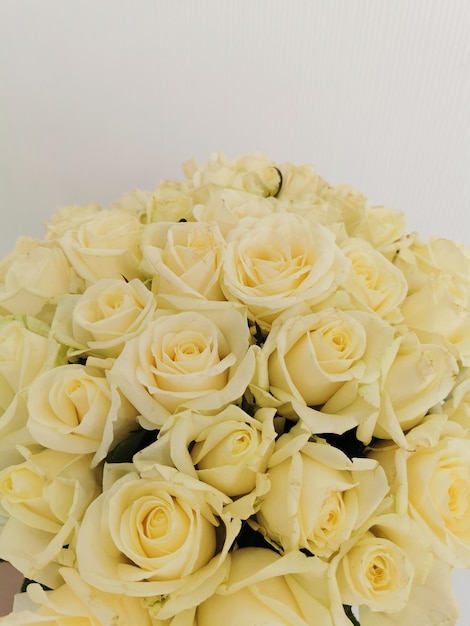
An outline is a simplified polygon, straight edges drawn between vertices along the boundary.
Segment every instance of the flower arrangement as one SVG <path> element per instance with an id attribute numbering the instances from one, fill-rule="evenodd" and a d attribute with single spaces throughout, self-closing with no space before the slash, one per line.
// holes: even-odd
<path id="1" fill-rule="evenodd" d="M 313 625 L 331 626 L 452 625 L 459 617 L 450 577 L 452 569 L 470 567 L 470 251 L 456 242 L 407 233 L 403 212 L 371 205 L 364 195 L 349 185 L 330 186 L 312 167 L 273 162 L 254 153 L 230 161 L 215 153 L 203 167 L 187 162 L 184 182 L 165 181 L 152 191 L 127 193 L 106 210 L 95 204 L 62 208 L 52 217 L 42 241 L 23 236 L 0 265 L 0 555 L 25 575 L 27 592 L 17 595 L 14 612 L 0 620 L 1 625 L 65 624 L 166 626 Z"/>

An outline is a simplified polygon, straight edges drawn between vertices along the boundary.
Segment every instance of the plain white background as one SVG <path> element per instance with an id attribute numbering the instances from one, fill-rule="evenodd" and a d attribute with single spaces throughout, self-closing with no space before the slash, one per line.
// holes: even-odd
<path id="1" fill-rule="evenodd" d="M 20 234 L 43 237 L 42 225 L 59 206 L 97 201 L 106 206 L 126 190 L 154 188 L 162 179 L 181 177 L 181 164 L 192 157 L 203 163 L 212 151 L 223 151 L 230 157 L 256 150 L 276 160 L 312 164 L 332 183 L 349 182 L 364 192 L 374 203 L 402 209 L 408 216 L 409 230 L 419 230 L 425 238 L 434 234 L 470 243 L 470 3 L 466 0 L 139 0 L 0 0 L 0 255 L 7 254 Z M 470 584 L 470 572 L 458 572 L 455 581 L 463 612 L 459 625 L 470 622 L 470 602 L 465 588 Z"/>

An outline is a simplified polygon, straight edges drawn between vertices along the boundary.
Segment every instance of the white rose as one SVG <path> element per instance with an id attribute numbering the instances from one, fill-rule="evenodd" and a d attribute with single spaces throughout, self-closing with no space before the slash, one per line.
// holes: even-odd
<path id="1" fill-rule="evenodd" d="M 193 214 L 197 221 L 215 223 L 224 237 L 228 236 L 229 231 L 233 229 L 243 217 L 260 218 L 270 215 L 278 209 L 279 204 L 275 198 L 271 197 L 265 198 L 246 192 L 230 189 L 210 186 L 203 195 L 199 190 L 197 196 L 198 203 L 193 209 Z"/>
<path id="2" fill-rule="evenodd" d="M 152 319 L 157 308 L 157 304 L 154 294 L 138 279 L 133 279 L 128 282 L 122 279 L 102 279 L 90 286 L 81 296 L 64 296 L 60 301 L 52 325 L 52 333 L 59 342 L 72 348 L 71 355 L 84 354 L 108 358 L 117 358 L 127 341 L 141 332 L 148 322 Z"/>
<path id="3" fill-rule="evenodd" d="M 228 500 L 224 495 L 205 484 L 172 468 L 161 466 L 153 468 L 141 476 L 126 466 L 127 472 L 108 487 L 88 508 L 78 533 L 77 554 L 79 572 L 87 582 L 101 590 L 117 594 L 153 598 L 158 610 L 158 619 L 166 619 L 182 609 L 190 608 L 210 595 L 225 576 L 228 565 L 226 561 L 227 552 L 239 531 L 240 523 L 223 513 L 223 506 Z M 119 476 L 120 468 L 113 465 L 109 470 Z M 173 605 L 177 599 L 178 605 L 174 612 Z M 108 475 L 104 485 L 111 482 Z"/>
<path id="4" fill-rule="evenodd" d="M 240 156 L 232 161 L 228 161 L 222 153 L 213 153 L 207 163 L 201 168 L 193 167 L 188 169 L 188 173 L 191 177 L 191 183 L 194 188 L 209 185 L 215 185 L 219 187 L 226 187 L 247 192 L 264 197 L 276 195 L 279 189 L 281 180 L 279 173 L 268 158 L 261 154 L 253 153 Z"/>
<path id="5" fill-rule="evenodd" d="M 350 261 L 352 270 L 345 283 L 344 288 L 357 304 L 359 308 L 363 307 L 374 312 L 385 319 L 393 323 L 400 322 L 402 317 L 399 307 L 407 295 L 408 284 L 401 271 L 390 262 L 385 256 L 366 241 L 358 238 L 349 238 L 342 247 L 342 251 Z"/>
<path id="6" fill-rule="evenodd" d="M 137 425 L 137 415 L 135 409 L 112 388 L 103 371 L 78 364 L 68 364 L 51 369 L 38 376 L 30 386 L 28 394 L 28 415 L 27 428 L 35 440 L 45 447 L 58 451 L 79 454 L 95 453 L 91 464 L 94 466 L 105 457 L 109 449 Z"/>
<path id="7" fill-rule="evenodd" d="M 259 496 L 264 486 L 263 477 L 273 448 L 276 435 L 273 421 L 274 409 L 258 409 L 253 418 L 236 405 L 230 405 L 219 413 L 209 416 L 190 411 L 184 411 L 168 418 L 161 430 L 157 441 L 134 456 L 133 462 L 140 471 L 156 462 L 172 466 L 213 486 L 232 498 L 248 494 L 254 490 L 253 498 L 248 499 L 248 513 L 236 515 L 245 518 L 252 514 L 253 499 Z"/>
<path id="8" fill-rule="evenodd" d="M 111 205 L 111 209 L 115 208 L 126 211 L 133 211 L 147 223 L 171 221 L 176 222 L 183 219 L 190 219 L 193 202 L 192 197 L 183 189 L 181 184 L 171 181 L 164 181 L 154 191 L 146 191 L 136 190 L 130 193 L 125 193 Z"/>
<path id="9" fill-rule="evenodd" d="M 396 497 L 399 510 L 407 513 L 420 524 L 422 531 L 430 542 L 435 553 L 440 559 L 455 567 L 470 567 L 470 533 L 468 521 L 470 517 L 470 440 L 456 435 L 451 431 L 449 435 L 445 430 L 456 426 L 451 423 L 440 423 L 440 438 L 435 436 L 435 420 L 430 420 L 413 430 L 419 431 L 419 445 L 414 445 L 411 451 L 397 449 L 393 447 L 385 450 L 377 449 L 370 454 L 386 468 L 392 490 Z M 427 440 L 422 436 L 429 432 Z"/>
<path id="10" fill-rule="evenodd" d="M 408 517 L 392 513 L 385 513 L 370 519 L 357 534 L 345 542 L 331 562 L 329 573 L 330 586 L 332 598 L 340 598 L 342 604 L 359 607 L 360 620 L 362 625 L 362 609 L 365 608 L 379 616 L 384 615 L 391 624 L 400 624 L 394 620 L 394 614 L 406 608 L 414 586 L 424 584 L 433 562 L 432 554 L 428 545 L 423 539 L 419 529 Z M 375 623 L 369 619 L 368 625 Z"/>
<path id="11" fill-rule="evenodd" d="M 396 252 L 396 243 L 402 239 L 406 234 L 406 217 L 404 213 L 397 209 L 375 206 L 367 211 L 363 223 L 354 231 L 354 237 L 359 237 L 364 239 L 386 256 L 388 260 L 392 261 Z"/>
<path id="12" fill-rule="evenodd" d="M 257 521 L 268 537 L 285 551 L 305 549 L 319 557 L 330 557 L 342 544 L 378 507 L 388 492 L 387 478 L 381 467 L 367 459 L 350 459 L 340 450 L 328 444 L 309 442 L 310 433 L 295 425 L 288 434 L 280 435 L 268 465 L 269 491 L 262 498 L 260 509 L 256 516 Z"/>
<path id="13" fill-rule="evenodd" d="M 83 206 L 71 205 L 59 208 L 51 218 L 49 222 L 45 224 L 46 230 L 46 241 L 59 239 L 67 230 L 75 230 L 81 224 L 95 217 L 105 211 L 102 207 L 94 202 Z"/>
<path id="14" fill-rule="evenodd" d="M 275 624 L 281 626 L 333 626 L 326 581 L 327 564 L 316 558 L 306 556 L 299 552 L 292 552 L 284 556 L 263 548 L 243 548 L 232 552 L 230 572 L 227 580 L 217 589 L 216 593 L 200 604 L 196 612 L 198 626 L 220 626 L 221 621 L 227 626 L 257 626 L 263 624 Z"/>
<path id="15" fill-rule="evenodd" d="M 73 563 L 75 556 L 74 547 L 77 527 L 86 509 L 98 492 L 97 476 L 90 466 L 91 456 L 66 454 L 52 450 L 46 450 L 33 454 L 24 449 L 25 462 L 8 467 L 0 473 L 0 504 L 10 517 L 0 533 L 0 556 L 11 563 L 27 577 L 51 587 L 56 587 L 61 581 L 57 570 L 61 565 Z"/>
<path id="16" fill-rule="evenodd" d="M 409 332 L 397 338 L 397 350 L 388 363 L 384 362 L 379 414 L 374 429 L 374 436 L 384 439 L 392 439 L 403 446 L 404 442 L 402 433 L 417 425 L 431 408 L 444 400 L 453 388 L 458 372 L 458 365 L 451 353 L 440 345 L 420 343 L 414 333 Z"/>
<path id="17" fill-rule="evenodd" d="M 347 381 L 354 380 L 370 383 L 379 377 L 382 354 L 392 341 L 394 332 L 390 326 L 377 316 L 366 312 L 327 309 L 316 313 L 276 319 L 257 358 L 258 368 L 258 378 L 260 385 L 271 392 L 279 401 L 291 403 L 295 411 L 314 429 L 314 414 L 307 408 L 325 404 Z"/>
<path id="18" fill-rule="evenodd" d="M 27 592 L 16 597 L 15 602 L 14 612 L 6 617 L 0 619 L 1 626 L 68 626 L 74 624 L 82 626 L 121 626 L 134 624 L 140 626 L 154 626 L 147 610 L 143 607 L 140 599 L 123 595 L 107 594 L 92 587 L 83 580 L 75 569 L 69 568 L 61 568 L 60 573 L 65 582 L 55 590 L 45 591 L 40 585 L 35 583 L 28 585 Z"/>
<path id="19" fill-rule="evenodd" d="M 31 318 L 0 317 L 0 469 L 12 464 L 21 462 L 23 458 L 16 448 L 17 444 L 29 444 L 35 442 L 25 427 L 28 416 L 26 405 L 26 396 L 28 387 L 40 372 L 62 362 L 59 353 L 59 346 L 47 338 L 48 326 Z"/>
<path id="20" fill-rule="evenodd" d="M 356 230 L 362 223 L 365 218 L 367 212 L 370 208 L 370 203 L 366 196 L 361 192 L 352 186 L 347 184 L 341 184 L 336 187 L 325 187 L 323 191 L 322 196 L 332 207 L 340 210 L 341 212 L 344 225 L 349 236 L 353 236 Z"/>
<path id="21" fill-rule="evenodd" d="M 24 314 L 36 317 L 42 316 L 48 319 L 48 315 L 54 310 L 57 297 L 66 293 L 77 293 L 83 289 L 83 284 L 74 271 L 61 248 L 52 244 L 45 245 L 38 241 L 25 238 L 21 238 L 12 254 L 3 261 L 1 269 L 2 281 L 0 288 L 0 309 L 5 313 Z M 50 303 L 51 311 L 43 310 Z"/>
<path id="22" fill-rule="evenodd" d="M 61 246 L 78 275 L 92 283 L 102 278 L 118 278 L 123 276 L 128 280 L 141 277 L 139 266 L 141 259 L 140 245 L 143 227 L 136 215 L 132 212 L 115 209 L 100 212 L 81 223 L 75 228 L 66 230 L 59 240 Z"/>
<path id="23" fill-rule="evenodd" d="M 277 166 L 282 175 L 282 184 L 279 192 L 276 196 L 281 200 L 285 200 L 295 203 L 315 203 L 319 197 L 329 186 L 327 182 L 318 174 L 312 165 L 304 165 L 298 166 L 288 163 L 283 163 Z"/>
<path id="24" fill-rule="evenodd" d="M 361 626 L 389 626 L 418 625 L 434 626 L 455 625 L 459 617 L 459 610 L 452 584 L 451 572 L 449 566 L 442 562 L 435 559 L 426 580 L 421 584 L 415 584 L 411 587 L 408 603 L 400 610 L 392 613 L 372 611 L 365 605 L 360 608 L 359 613 Z"/>
<path id="25" fill-rule="evenodd" d="M 390 439 L 405 449 L 409 447 L 405 436 L 406 432 L 421 422 L 429 411 L 444 400 L 453 387 L 458 371 L 457 363 L 451 353 L 441 345 L 421 343 L 414 333 L 405 331 L 403 335 L 398 335 L 384 352 L 380 366 L 380 376 L 379 380 L 364 384 L 353 381 L 348 382 L 320 409 L 325 419 L 350 419 L 358 427 L 356 437 L 365 444 L 369 444 L 373 436 L 382 439 Z"/>
<path id="26" fill-rule="evenodd" d="M 217 411 L 240 398 L 246 390 L 254 371 L 254 355 L 249 345 L 249 333 L 245 315 L 235 307 L 225 303 L 208 308 L 192 311 L 157 313 L 156 319 L 148 325 L 142 334 L 130 340 L 114 363 L 109 374 L 110 378 L 142 415 L 140 419 L 144 428 L 152 429 L 162 426 L 167 417 L 178 409 L 184 408 L 212 412 Z"/>
<path id="27" fill-rule="evenodd" d="M 320 224 L 292 213 L 278 213 L 260 219 L 245 218 L 239 222 L 239 226 L 230 232 L 223 264 L 222 289 L 227 298 L 247 305 L 250 318 L 260 324 L 264 329 L 268 329 L 276 317 L 283 312 L 303 302 L 311 306 L 327 298 L 345 279 L 349 270 L 349 264 L 335 243 L 334 235 Z"/>
<path id="28" fill-rule="evenodd" d="M 443 403 L 442 408 L 443 413 L 448 416 L 449 420 L 458 423 L 464 428 L 466 437 L 470 439 L 470 372 L 464 370 L 460 372 L 461 376 L 458 377 L 456 384 L 447 400 Z"/>
<path id="29" fill-rule="evenodd" d="M 225 300 L 218 282 L 225 245 L 224 240 L 218 227 L 207 223 L 195 222 L 173 223 L 161 222 L 149 226 L 145 229 L 142 243 L 144 263 L 143 268 L 153 277 L 152 288 L 155 293 L 187 295 L 212 300 Z"/>

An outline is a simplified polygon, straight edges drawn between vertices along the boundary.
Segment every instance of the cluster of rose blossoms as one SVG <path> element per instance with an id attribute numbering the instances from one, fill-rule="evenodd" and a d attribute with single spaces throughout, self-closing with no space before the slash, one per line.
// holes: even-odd
<path id="1" fill-rule="evenodd" d="M 126 193 L 107 210 L 95 204 L 60 209 L 47 225 L 43 241 L 21 236 L 11 254 L 0 263 L 0 555 L 33 581 L 17 598 L 14 612 L 0 620 L 3 626 L 84 624 L 158 626 L 350 625 L 375 626 L 452 625 L 458 616 L 450 575 L 453 568 L 470 567 L 470 251 L 460 244 L 435 237 L 424 243 L 416 233 L 408 233 L 402 212 L 371 205 L 362 193 L 348 185 L 330 186 L 310 165 L 294 166 L 251 153 L 231 161 L 217 153 L 202 167 L 187 162 L 184 182 L 164 181 L 154 191 Z"/>

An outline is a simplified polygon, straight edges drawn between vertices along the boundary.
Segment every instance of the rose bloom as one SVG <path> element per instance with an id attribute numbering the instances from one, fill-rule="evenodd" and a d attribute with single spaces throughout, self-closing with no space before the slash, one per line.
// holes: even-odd
<path id="1" fill-rule="evenodd" d="M 47 322 L 55 309 L 57 297 L 66 293 L 77 293 L 83 290 L 83 282 L 74 271 L 61 248 L 56 244 L 49 244 L 26 237 L 22 237 L 18 240 L 14 251 L 0 263 L 0 308 L 4 313 L 23 314 L 42 318 Z"/>
<path id="2" fill-rule="evenodd" d="M 422 532 L 430 542 L 433 550 L 437 557 L 454 567 L 466 568 L 470 567 L 470 440 L 465 438 L 466 432 L 457 423 L 446 420 L 445 415 L 433 415 L 407 435 L 410 451 L 398 449 L 394 446 L 384 446 L 371 451 L 370 456 L 378 460 L 386 470 L 392 491 L 396 495 L 398 511 L 406 512 L 420 524 Z"/>
<path id="3" fill-rule="evenodd" d="M 102 211 L 79 224 L 76 228 L 65 231 L 59 240 L 61 246 L 78 275 L 90 283 L 95 282 L 102 278 L 118 278 L 123 276 L 128 280 L 142 277 L 142 273 L 139 269 L 141 257 L 140 245 L 143 227 L 138 218 L 133 212 L 115 209 Z"/>
<path id="4" fill-rule="evenodd" d="M 157 308 L 157 304 L 154 294 L 138 279 L 126 280 L 118 279 L 102 279 L 91 285 L 81 296 L 64 296 L 60 301 L 52 325 L 52 332 L 58 341 L 72 348 L 69 357 L 84 354 L 107 358 L 117 358 L 127 341 L 141 332 L 148 322 L 152 319 Z"/>
<path id="5" fill-rule="evenodd" d="M 88 506 L 98 492 L 98 477 L 90 465 L 91 455 L 75 455 L 49 450 L 33 453 L 22 449 L 26 461 L 6 468 L 0 474 L 0 504 L 9 517 L 0 534 L 0 557 L 8 561 L 27 577 L 53 588 L 61 583 L 58 570 L 61 565 L 74 563 L 75 554 L 74 550 L 76 530 Z"/>
<path id="6" fill-rule="evenodd" d="M 240 220 L 239 225 L 229 233 L 224 261 L 221 287 L 227 299 L 245 304 L 249 312 L 249 317 L 265 329 L 269 329 L 274 319 L 283 312 L 304 301 L 309 307 L 327 298 L 346 278 L 350 266 L 335 243 L 335 237 L 331 231 L 310 219 L 291 213 L 277 213 L 260 219 L 247 218 Z"/>
<path id="7" fill-rule="evenodd" d="M 65 582 L 53 591 L 45 591 L 39 584 L 33 583 L 28 585 L 26 593 L 15 596 L 14 612 L 7 616 L 0 619 L 0 626 L 72 626 L 124 626 L 134 624 L 140 626 L 154 626 L 147 610 L 143 607 L 140 599 L 125 595 L 107 594 L 92 587 L 83 581 L 76 570 L 71 568 L 61 568 L 60 573 Z"/>
<path id="8" fill-rule="evenodd" d="M 386 256 L 389 261 L 393 261 L 397 248 L 398 244 L 406 234 L 406 217 L 404 213 L 397 209 L 393 209 L 380 206 L 375 206 L 366 211 L 363 222 L 354 230 L 353 236 L 364 239 Z"/>
<path id="9" fill-rule="evenodd" d="M 181 471 L 213 486 L 232 498 L 236 498 L 250 494 L 250 498 L 238 500 L 237 517 L 245 519 L 253 513 L 254 502 L 266 489 L 264 473 L 274 446 L 275 433 L 273 418 L 275 410 L 267 408 L 258 410 L 253 418 L 236 405 L 230 405 L 215 415 L 205 415 L 189 410 L 178 413 L 168 418 L 160 432 L 157 441 L 135 455 L 133 461 L 140 472 L 155 463 L 160 463 L 174 467 Z M 242 505 L 247 507 L 246 511 L 239 510 Z M 229 508 L 232 513 L 233 509 L 229 504 Z"/>
<path id="10" fill-rule="evenodd" d="M 78 364 L 68 364 L 48 370 L 37 377 L 30 386 L 28 394 L 28 417 L 27 428 L 36 441 L 45 447 L 58 451 L 79 454 L 95 453 L 92 462 L 93 467 L 105 457 L 110 447 L 125 437 L 137 424 L 137 413 L 130 403 L 119 395 L 111 386 L 103 371 L 98 369 Z"/>
<path id="11" fill-rule="evenodd" d="M 453 422 L 457 422 L 464 429 L 466 438 L 470 438 L 470 371 L 466 368 L 461 370 L 457 379 L 456 383 L 449 396 L 442 406 L 442 412 Z"/>
<path id="12" fill-rule="evenodd" d="M 426 245 L 418 239 L 400 249 L 395 264 L 401 268 L 407 278 L 409 285 L 409 293 L 401 307 L 405 322 L 410 328 L 427 333 L 437 333 L 441 335 L 455 347 L 459 358 L 466 367 L 470 364 L 470 250 L 457 242 L 432 237 Z"/>
<path id="13" fill-rule="evenodd" d="M 399 307 L 407 295 L 408 284 L 401 271 L 394 265 L 381 253 L 365 240 L 357 238 L 349 238 L 342 247 L 342 251 L 350 261 L 352 270 L 344 286 L 350 297 L 352 302 L 356 304 L 357 308 L 366 308 L 392 323 L 401 322 L 402 316 Z"/>
<path id="14" fill-rule="evenodd" d="M 122 469 L 118 466 L 111 466 L 105 475 L 104 492 L 88 508 L 78 533 L 77 546 L 78 571 L 88 583 L 104 591 L 132 596 L 147 597 L 158 596 L 158 618 L 167 619 L 180 610 L 193 606 L 210 595 L 225 576 L 228 565 L 225 561 L 228 550 L 240 530 L 240 522 L 223 513 L 223 507 L 230 499 L 210 486 L 172 468 L 160 466 L 151 469 L 141 476 L 126 463 Z"/>
<path id="15" fill-rule="evenodd" d="M 338 606 L 337 598 L 344 604 L 358 607 L 361 626 L 413 624 L 425 624 L 431 626 L 438 626 L 451 621 L 442 621 L 442 611 L 448 611 L 455 616 L 455 603 L 443 591 L 449 589 L 449 569 L 434 568 L 432 553 L 418 526 L 405 515 L 385 512 L 370 519 L 358 532 L 342 545 L 338 554 L 332 559 L 328 573 L 331 595 L 334 607 Z M 440 570 L 443 575 L 442 588 L 436 587 L 435 573 Z M 421 596 L 419 606 L 412 608 L 412 598 Z M 416 621 L 407 619 L 409 614 L 416 614 L 421 618 Z M 441 593 L 440 602 L 436 602 L 436 593 Z M 442 603 L 439 610 L 434 609 Z M 343 624 L 338 618 L 338 623 Z"/>
<path id="16" fill-rule="evenodd" d="M 382 390 L 379 416 L 374 428 L 374 436 L 384 439 L 392 439 L 403 446 L 404 442 L 402 433 L 417 425 L 431 408 L 444 400 L 453 388 L 458 371 L 457 363 L 449 351 L 441 345 L 420 343 L 415 334 L 410 332 L 403 335 L 396 341 L 398 349 L 394 355 L 390 354 L 390 361 L 385 360 L 383 371 Z"/>
<path id="17" fill-rule="evenodd" d="M 393 340 L 394 330 L 378 316 L 362 311 L 342 311 L 334 309 L 326 309 L 315 313 L 287 317 L 282 316 L 275 321 L 267 338 L 257 357 L 257 378 L 252 387 L 256 396 L 268 390 L 283 405 L 278 408 L 280 413 L 289 415 L 292 410 L 306 422 L 313 432 L 343 432 L 354 425 L 339 417 L 330 419 L 309 408 L 324 404 L 347 382 L 352 380 L 369 383 L 379 378 L 382 354 Z"/>
<path id="18" fill-rule="evenodd" d="M 340 210 L 345 228 L 350 237 L 351 237 L 365 218 L 367 212 L 370 208 L 370 203 L 366 196 L 361 192 L 352 186 L 347 184 L 341 184 L 336 187 L 325 187 L 321 197 L 328 201 L 329 205 Z"/>
<path id="19" fill-rule="evenodd" d="M 328 184 L 316 171 L 312 165 L 306 165 L 298 166 L 288 163 L 282 163 L 277 166 L 282 175 L 282 185 L 277 197 L 281 200 L 286 200 L 293 203 L 315 203 L 324 190 L 329 188 Z"/>
<path id="20" fill-rule="evenodd" d="M 369 384 L 357 383 L 353 381 L 344 385 L 320 410 L 326 417 L 339 416 L 344 420 L 349 418 L 358 425 L 357 438 L 364 443 L 369 444 L 373 436 L 381 439 L 392 440 L 403 448 L 409 447 L 404 434 L 422 421 L 430 410 L 444 400 L 453 388 L 458 371 L 457 362 L 447 348 L 437 344 L 421 343 L 415 334 L 404 329 L 404 334 L 397 336 L 383 355 L 380 365 L 380 379 Z"/>
<path id="21" fill-rule="evenodd" d="M 333 626 L 330 603 L 326 581 L 327 564 L 316 558 L 306 556 L 298 551 L 282 556 L 273 551 L 261 548 L 241 548 L 230 553 L 230 570 L 228 578 L 217 588 L 216 592 L 196 608 L 182 611 L 172 620 L 155 622 L 155 626 L 220 626 L 221 622 L 228 626 L 257 626 L 261 624 L 283 626 Z"/>
<path id="22" fill-rule="evenodd" d="M 48 326 L 40 321 L 29 318 L 0 317 L 0 469 L 15 463 L 23 462 L 23 458 L 16 448 L 16 444 L 29 444 L 35 442 L 25 427 L 28 416 L 26 405 L 26 389 L 41 371 L 60 363 L 58 344 L 47 338 Z"/>
<path id="23" fill-rule="evenodd" d="M 106 210 L 96 203 L 90 203 L 83 206 L 69 205 L 58 209 L 55 214 L 51 217 L 49 222 L 45 224 L 46 232 L 45 240 L 50 241 L 60 239 L 65 232 L 70 230 L 73 231 L 77 229 L 79 225 L 97 216 Z"/>
<path id="24" fill-rule="evenodd" d="M 310 433 L 299 424 L 277 440 L 274 451 L 269 462 L 267 474 L 270 485 L 269 491 L 263 496 L 256 518 L 267 537 L 287 551 L 305 549 L 318 556 L 330 557 L 342 544 L 378 507 L 388 492 L 387 478 L 381 467 L 369 459 L 350 459 L 338 449 L 328 444 L 309 442 Z"/>
<path id="25" fill-rule="evenodd" d="M 192 196 L 185 191 L 184 185 L 175 181 L 164 181 L 154 191 L 146 191 L 136 190 L 132 192 L 124 194 L 113 203 L 111 208 L 135 212 L 141 219 L 147 223 L 172 221 L 177 222 L 183 219 L 191 219 L 191 211 L 193 204 Z"/>
<path id="26" fill-rule="evenodd" d="M 278 192 L 280 184 L 280 176 L 270 160 L 266 156 L 255 153 L 245 154 L 229 162 L 222 153 L 213 153 L 207 163 L 199 169 L 195 163 L 186 164 L 185 171 L 190 179 L 190 189 L 211 185 L 219 187 L 235 189 L 264 197 L 273 196 Z"/>
<path id="27" fill-rule="evenodd" d="M 142 414 L 140 420 L 144 428 L 152 429 L 162 426 L 169 415 L 182 408 L 213 412 L 221 409 L 242 396 L 251 380 L 254 369 L 254 354 L 249 345 L 249 333 L 245 315 L 238 308 L 227 303 L 215 303 L 212 307 L 191 311 L 173 312 L 161 311 L 142 334 L 129 341 L 109 372 L 110 379 Z"/>
<path id="28" fill-rule="evenodd" d="M 153 276 L 152 289 L 156 294 L 176 294 L 214 300 L 225 300 L 219 285 L 219 276 L 225 245 L 222 235 L 217 225 L 198 222 L 187 222 L 175 224 L 171 222 L 160 222 L 148 226 L 144 232 L 142 244 L 145 270 Z"/>

